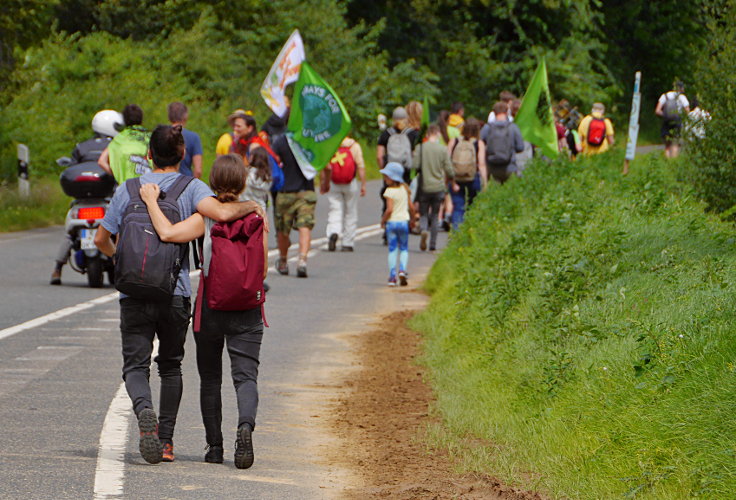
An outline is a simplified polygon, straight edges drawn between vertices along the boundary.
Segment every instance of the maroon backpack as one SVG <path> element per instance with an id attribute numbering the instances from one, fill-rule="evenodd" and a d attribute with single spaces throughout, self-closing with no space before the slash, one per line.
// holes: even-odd
<path id="1" fill-rule="evenodd" d="M 194 322 L 194 331 L 199 331 L 201 323 L 201 308 L 202 300 L 207 300 L 208 309 L 223 311 L 240 311 L 263 307 L 265 300 L 265 292 L 263 287 L 265 259 L 263 241 L 263 218 L 252 212 L 245 217 L 228 223 L 216 223 L 210 230 L 211 243 L 211 258 L 207 275 L 200 279 Z"/>

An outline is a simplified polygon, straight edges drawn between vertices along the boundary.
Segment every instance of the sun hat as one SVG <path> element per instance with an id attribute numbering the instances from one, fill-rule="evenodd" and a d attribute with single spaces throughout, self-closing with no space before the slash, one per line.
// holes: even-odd
<path id="1" fill-rule="evenodd" d="M 404 167 L 400 164 L 396 162 L 389 162 L 384 168 L 380 170 L 380 172 L 396 182 L 404 182 L 403 176 L 404 172 Z"/>
<path id="2" fill-rule="evenodd" d="M 235 119 L 245 117 L 243 116 L 251 115 L 252 117 L 253 113 L 251 111 L 247 111 L 243 109 L 237 109 L 231 113 L 228 117 L 227 120 L 228 124 L 232 127 L 235 120 Z"/>

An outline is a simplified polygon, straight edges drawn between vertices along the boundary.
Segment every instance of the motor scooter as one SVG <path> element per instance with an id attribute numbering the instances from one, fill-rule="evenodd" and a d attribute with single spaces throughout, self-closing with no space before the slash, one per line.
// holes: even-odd
<path id="1" fill-rule="evenodd" d="M 66 216 L 65 228 L 70 244 L 69 266 L 80 274 L 86 274 L 89 286 L 95 288 L 103 286 L 105 272 L 111 285 L 114 280 L 114 268 L 112 260 L 99 251 L 94 242 L 95 234 L 105 215 L 116 184 L 113 176 L 104 171 L 96 162 L 85 162 L 73 164 L 71 158 L 64 157 L 57 159 L 57 164 L 67 168 L 61 173 L 60 182 L 65 194 L 73 198 Z"/>

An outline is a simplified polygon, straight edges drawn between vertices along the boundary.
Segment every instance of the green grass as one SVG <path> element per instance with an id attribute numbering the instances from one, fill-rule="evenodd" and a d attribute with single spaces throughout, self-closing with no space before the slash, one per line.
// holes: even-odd
<path id="1" fill-rule="evenodd" d="M 576 162 L 537 163 L 507 185 L 490 189 L 478 198 L 464 224 L 434 266 L 426 285 L 433 297 L 430 306 L 411 323 L 426 336 L 424 362 L 429 366 L 442 424 L 429 430 L 433 444 L 448 449 L 461 469 L 487 473 L 558 498 L 728 498 L 736 488 L 736 420 L 732 415 L 736 396 L 736 260 L 734 227 L 708 215 L 675 178 L 674 166 L 655 154 L 635 160 L 630 176 L 621 178 L 622 151 Z"/>
<path id="2" fill-rule="evenodd" d="M 63 224 L 71 199 L 64 194 L 57 179 L 31 179 L 31 195 L 26 199 L 21 198 L 18 193 L 17 185 L 11 184 L 0 185 L 0 232 L 18 231 L 58 224 Z"/>

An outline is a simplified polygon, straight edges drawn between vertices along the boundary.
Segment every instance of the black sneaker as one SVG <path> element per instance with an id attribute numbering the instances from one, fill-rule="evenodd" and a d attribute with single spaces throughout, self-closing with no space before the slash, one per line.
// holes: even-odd
<path id="1" fill-rule="evenodd" d="M 235 444 L 234 462 L 236 467 L 240 469 L 246 469 L 251 467 L 254 461 L 254 456 L 252 442 L 252 436 L 251 431 L 248 425 L 245 425 L 237 430 L 237 438 Z"/>
<path id="2" fill-rule="evenodd" d="M 215 463 L 219 464 L 223 463 L 224 459 L 224 451 L 222 445 L 208 445 L 206 453 L 204 459 L 205 462 L 210 463 Z"/>
<path id="3" fill-rule="evenodd" d="M 266 293 L 270 291 L 270 286 L 264 281 L 263 285 L 264 293 Z"/>
<path id="4" fill-rule="evenodd" d="M 280 259 L 280 257 L 277 261 L 275 266 L 278 273 L 282 275 L 288 275 L 289 273 L 289 268 L 286 259 Z"/>
<path id="5" fill-rule="evenodd" d="M 139 413 L 138 420 L 138 424 L 140 433 L 139 450 L 143 458 L 149 463 L 156 464 L 162 461 L 163 449 L 162 444 L 158 436 L 158 420 L 155 411 L 147 407 Z"/>
<path id="6" fill-rule="evenodd" d="M 51 276 L 50 281 L 50 285 L 61 285 L 61 271 L 59 270 L 54 270 Z"/>
<path id="7" fill-rule="evenodd" d="M 333 253 L 336 249 L 336 245 L 338 237 L 339 236 L 335 233 L 334 233 L 330 235 L 328 245 L 328 250 Z"/>

